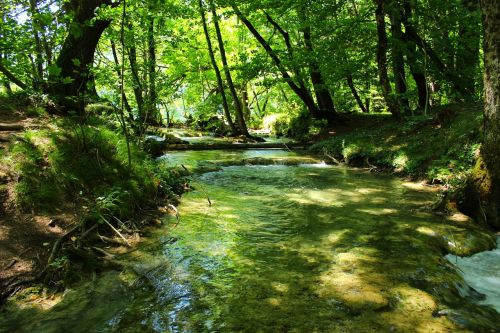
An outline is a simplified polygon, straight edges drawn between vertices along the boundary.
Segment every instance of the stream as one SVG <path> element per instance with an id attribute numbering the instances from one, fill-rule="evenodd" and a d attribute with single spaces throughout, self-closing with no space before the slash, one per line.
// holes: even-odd
<path id="1" fill-rule="evenodd" d="M 367 171 L 331 166 L 321 163 L 290 166 L 278 163 L 274 165 L 231 165 L 227 161 L 254 158 L 293 158 L 297 154 L 282 150 L 250 150 L 246 151 L 229 151 L 175 152 L 162 157 L 161 163 L 191 167 L 202 161 L 225 162 L 221 170 L 193 176 L 192 191 L 185 194 L 179 207 L 180 220 L 165 215 L 162 227 L 151 228 L 139 249 L 121 257 L 127 268 L 123 272 L 112 271 L 97 275 L 93 280 L 68 290 L 61 297 L 38 304 L 28 299 L 13 301 L 1 312 L 0 332 L 349 332 L 451 332 L 470 331 L 470 326 L 494 333 L 499 316 L 492 308 L 474 301 L 473 297 L 456 292 L 464 283 L 457 271 L 442 255 L 442 245 L 467 233 L 459 226 L 424 209 L 435 200 L 435 189 L 389 176 L 372 174 Z M 435 315 L 444 309 L 453 315 Z"/>

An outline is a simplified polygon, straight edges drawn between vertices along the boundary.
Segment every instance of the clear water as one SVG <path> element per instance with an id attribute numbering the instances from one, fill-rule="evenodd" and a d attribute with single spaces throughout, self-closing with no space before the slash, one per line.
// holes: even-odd
<path id="1" fill-rule="evenodd" d="M 319 165 L 293 166 L 229 166 L 218 172 L 205 173 L 192 181 L 195 190 L 185 195 L 179 208 L 180 222 L 171 217 L 165 216 L 165 227 L 153 229 L 138 250 L 121 257 L 128 269 L 96 276 L 95 280 L 74 288 L 55 306 L 42 308 L 33 301 L 12 301 L 1 314 L 0 332 L 391 332 L 458 332 L 463 330 L 445 316 L 432 316 L 438 307 L 434 286 L 449 286 L 459 276 L 443 263 L 438 244 L 444 234 L 459 234 L 463 230 L 420 208 L 434 201 L 434 193 L 428 188 L 386 176 L 376 176 L 364 171 Z M 192 165 L 199 161 L 236 159 L 267 156 L 296 156 L 288 151 L 180 152 L 163 157 L 168 163 Z"/>

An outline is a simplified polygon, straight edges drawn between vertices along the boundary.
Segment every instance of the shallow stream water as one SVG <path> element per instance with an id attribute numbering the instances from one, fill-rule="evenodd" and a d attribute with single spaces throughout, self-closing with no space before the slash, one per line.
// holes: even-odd
<path id="1" fill-rule="evenodd" d="M 166 215 L 163 227 L 153 229 L 138 250 L 121 257 L 128 268 L 122 272 L 110 272 L 97 276 L 94 280 L 67 292 L 58 305 L 41 307 L 19 303 L 10 304 L 0 320 L 0 332 L 393 332 L 446 332 L 463 330 L 446 316 L 433 315 L 439 308 L 434 286 L 449 288 L 458 275 L 442 257 L 437 245 L 449 234 L 459 233 L 459 229 L 423 209 L 436 198 L 432 189 L 387 176 L 373 175 L 366 171 L 313 164 L 294 166 L 228 166 L 219 171 L 195 176 L 192 181 L 193 191 L 185 195 L 179 208 L 180 220 Z M 225 152 L 221 151 L 183 152 L 166 155 L 161 163 L 193 165 L 200 161 L 224 161 L 256 157 L 294 157 L 294 153 L 278 150 Z"/>

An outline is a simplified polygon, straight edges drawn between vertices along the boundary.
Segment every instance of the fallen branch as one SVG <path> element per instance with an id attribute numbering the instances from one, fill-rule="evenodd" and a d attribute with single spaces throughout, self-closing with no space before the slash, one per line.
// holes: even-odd
<path id="1" fill-rule="evenodd" d="M 329 154 L 328 153 L 326 149 L 323 149 L 324 156 L 330 158 L 335 164 L 339 165 L 343 165 L 343 163 L 339 161 L 334 157 Z"/>
<path id="2" fill-rule="evenodd" d="M 173 205 L 172 204 L 168 204 L 167 206 L 174 211 L 176 219 L 177 219 L 177 224 L 181 223 L 180 222 L 180 215 L 177 208 Z"/>
<path id="3" fill-rule="evenodd" d="M 120 239 L 111 238 L 104 236 L 98 234 L 98 237 L 105 243 L 107 243 L 119 246 L 127 246 L 129 245 L 122 240 Z"/>
<path id="4" fill-rule="evenodd" d="M 131 247 L 130 243 L 127 240 L 115 227 L 100 214 L 99 213 L 100 218 L 118 235 L 125 243 L 127 247 Z"/>

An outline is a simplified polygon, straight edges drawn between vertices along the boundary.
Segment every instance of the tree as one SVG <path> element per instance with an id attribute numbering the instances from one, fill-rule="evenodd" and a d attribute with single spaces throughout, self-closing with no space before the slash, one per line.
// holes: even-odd
<path id="1" fill-rule="evenodd" d="M 198 1 L 199 10 L 203 28 L 211 63 L 216 75 L 217 83 L 218 90 L 222 98 L 222 102 L 225 116 L 230 128 L 232 135 L 237 136 L 235 135 L 239 134 L 232 120 L 226 95 L 224 89 L 221 73 L 216 61 L 214 52 L 208 28 L 206 20 L 205 12 L 202 0 Z"/>
<path id="2" fill-rule="evenodd" d="M 58 99 L 61 104 L 66 107 L 65 110 L 72 108 L 77 110 L 81 110 L 84 99 L 87 94 L 93 95 L 93 80 L 91 72 L 91 68 L 93 64 L 95 51 L 101 35 L 111 22 L 109 19 L 103 19 L 96 17 L 96 10 L 103 6 L 115 6 L 119 3 L 115 3 L 110 0 L 71 0 L 67 5 L 67 9 L 73 13 L 73 19 L 69 26 L 67 35 L 63 43 L 62 47 L 52 71 L 49 76 L 49 92 Z"/>
<path id="3" fill-rule="evenodd" d="M 500 8 L 496 0 L 481 0 L 483 16 L 484 34 L 484 61 L 485 65 L 484 82 L 484 140 L 482 148 L 482 155 L 488 175 L 487 184 L 483 184 L 485 204 L 485 211 L 487 222 L 496 228 L 500 228 L 500 155 L 498 151 L 500 144 L 500 113 L 499 109 L 500 103 L 500 46 L 498 42 L 500 38 Z"/>
<path id="4" fill-rule="evenodd" d="M 375 0 L 376 6 L 375 16 L 377 25 L 377 32 L 378 40 L 376 57 L 378 66 L 379 81 L 386 104 L 391 114 L 396 117 L 400 117 L 400 110 L 397 102 L 392 93 L 391 85 L 388 74 L 387 63 L 387 58 L 388 40 L 386 30 L 385 18 L 386 12 L 386 4 L 385 0 Z"/>
<path id="5" fill-rule="evenodd" d="M 228 63 L 224 43 L 219 24 L 219 20 L 213 0 L 210 0 L 210 8 L 212 15 L 213 22 L 216 33 L 219 49 L 220 54 L 227 83 L 233 100 L 233 104 L 235 108 L 236 116 L 238 125 L 238 129 L 240 133 L 246 136 L 250 136 L 247 128 L 243 112 L 243 108 L 242 103 L 239 98 L 234 84 Z"/>

